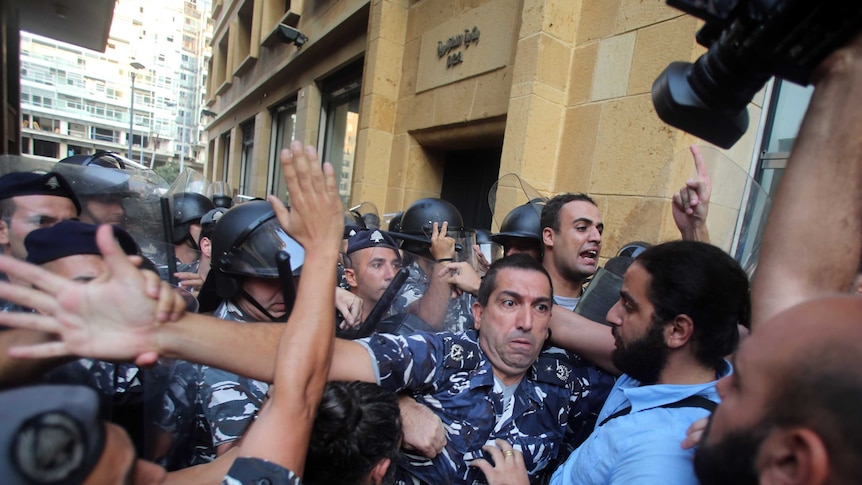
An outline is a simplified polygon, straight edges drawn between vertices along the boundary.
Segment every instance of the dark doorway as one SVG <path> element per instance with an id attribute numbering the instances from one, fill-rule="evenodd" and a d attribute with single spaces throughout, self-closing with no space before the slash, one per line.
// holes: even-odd
<path id="1" fill-rule="evenodd" d="M 441 198 L 453 204 L 460 211 L 466 228 L 491 229 L 492 216 L 488 201 L 488 193 L 493 184 L 497 181 L 499 175 L 502 147 L 497 148 L 450 151 L 446 153 L 444 174 L 441 192 Z"/>

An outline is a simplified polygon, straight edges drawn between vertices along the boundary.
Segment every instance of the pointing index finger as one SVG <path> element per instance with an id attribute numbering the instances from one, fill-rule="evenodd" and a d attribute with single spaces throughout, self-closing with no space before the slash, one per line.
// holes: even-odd
<path id="1" fill-rule="evenodd" d="M 704 177 L 708 176 L 708 172 L 707 167 L 699 147 L 698 145 L 692 144 L 690 147 L 690 151 L 693 157 L 696 170 L 699 177 Z"/>

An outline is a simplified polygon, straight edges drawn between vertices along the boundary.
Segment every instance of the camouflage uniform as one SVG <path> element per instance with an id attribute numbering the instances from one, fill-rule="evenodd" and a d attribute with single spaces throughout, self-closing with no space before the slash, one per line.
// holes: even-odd
<path id="1" fill-rule="evenodd" d="M 441 419 L 446 429 L 448 442 L 442 453 L 432 460 L 418 455 L 404 454 L 399 464 L 398 477 L 405 483 L 458 484 L 485 483 L 483 472 L 468 465 L 474 458 L 484 457 L 482 447 L 498 438 L 507 440 L 523 453 L 526 467 L 533 480 L 556 455 L 565 431 L 570 405 L 570 396 L 576 392 L 573 368 L 566 362 L 543 353 L 514 391 L 512 398 L 504 402 L 502 385 L 494 378 L 492 366 L 479 347 L 477 331 L 472 330 L 462 334 L 421 332 L 405 337 L 386 334 L 379 334 L 358 341 L 369 349 L 381 387 L 394 391 L 410 390 L 416 400 L 432 409 Z"/>
<path id="2" fill-rule="evenodd" d="M 79 359 L 50 370 L 42 378 L 43 382 L 55 384 L 75 384 L 85 386 L 97 391 L 100 402 L 100 418 L 114 422 L 124 428 L 129 434 L 138 452 L 144 451 L 145 396 L 144 387 L 144 372 L 132 363 L 113 363 L 91 359 Z"/>
<path id="3" fill-rule="evenodd" d="M 423 297 L 427 291 L 430 284 L 430 278 L 423 270 L 417 261 L 413 261 L 407 267 L 410 273 L 400 293 L 396 298 L 392 306 L 392 314 L 407 313 L 412 304 Z M 443 331 L 458 333 L 464 332 L 473 328 L 474 321 L 472 313 L 472 305 L 476 298 L 467 292 L 456 298 L 450 298 L 444 322 Z"/>
<path id="4" fill-rule="evenodd" d="M 216 451 L 212 444 L 211 432 L 203 412 L 200 389 L 202 382 L 202 366 L 188 361 L 176 360 L 169 365 L 169 374 L 166 380 L 167 384 L 161 397 L 159 409 L 154 412 L 154 423 L 157 435 L 151 440 L 152 446 L 151 456 L 153 461 L 171 471 L 209 462 L 215 459 Z"/>
<path id="5" fill-rule="evenodd" d="M 557 347 L 548 347 L 546 351 L 565 355 L 569 363 L 588 377 L 584 379 L 583 388 L 583 397 L 573 409 L 561 452 L 557 461 L 560 464 L 564 462 L 569 454 L 576 448 L 591 434 L 598 416 L 616 380 L 615 376 L 602 370 L 589 361 L 576 354 Z M 560 296 L 554 295 L 554 303 L 572 312 L 581 298 L 568 298 L 569 306 Z"/>
<path id="6" fill-rule="evenodd" d="M 571 406 L 566 430 L 559 453 L 550 466 L 545 470 L 547 479 L 558 466 L 564 463 L 573 450 L 579 446 L 592 432 L 597 420 L 598 415 L 615 383 L 615 376 L 604 371 L 588 360 L 583 358 L 576 354 L 557 347 L 546 347 L 543 351 L 543 355 L 552 355 L 564 362 L 568 363 L 573 369 L 574 391 L 570 398 Z"/>
<path id="7" fill-rule="evenodd" d="M 222 444 L 232 442 L 240 438 L 248 428 L 261 405 L 269 388 L 269 384 L 208 366 L 202 366 L 201 399 L 207 422 L 210 428 L 213 446 L 217 447 Z M 243 322 L 250 320 L 237 306 L 225 300 L 215 311 L 214 316 L 224 320 Z"/>
<path id="8" fill-rule="evenodd" d="M 235 460 L 222 482 L 222 485 L 259 485 L 268 484 L 291 485 L 302 485 L 300 478 L 292 471 L 277 464 L 262 459 L 256 458 L 241 457 Z"/>
<path id="9" fill-rule="evenodd" d="M 43 378 L 45 382 L 57 384 L 75 384 L 84 385 L 97 391 L 102 401 L 103 413 L 110 412 L 114 401 L 127 400 L 131 394 L 141 396 L 143 392 L 142 373 L 136 365 L 129 363 L 121 363 L 117 364 L 93 359 L 80 359 L 62 365 L 46 373 Z"/>

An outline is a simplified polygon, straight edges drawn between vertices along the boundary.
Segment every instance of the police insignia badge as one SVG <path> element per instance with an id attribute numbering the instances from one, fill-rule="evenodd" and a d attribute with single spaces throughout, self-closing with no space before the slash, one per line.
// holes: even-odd
<path id="1" fill-rule="evenodd" d="M 454 361 L 459 362 L 463 361 L 464 357 L 464 349 L 461 345 L 455 344 L 451 347 L 449 357 Z"/>

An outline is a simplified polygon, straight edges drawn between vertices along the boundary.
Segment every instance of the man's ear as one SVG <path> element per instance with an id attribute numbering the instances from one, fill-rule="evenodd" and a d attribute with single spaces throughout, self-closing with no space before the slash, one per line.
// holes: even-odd
<path id="1" fill-rule="evenodd" d="M 666 325 L 665 332 L 665 339 L 666 345 L 672 349 L 680 348 L 690 341 L 694 330 L 694 324 L 692 320 L 688 315 L 680 314 L 675 317 L 670 323 Z"/>
<path id="2" fill-rule="evenodd" d="M 817 485 L 826 483 L 829 476 L 829 459 L 826 447 L 821 438 L 811 429 L 796 427 L 788 429 L 778 429 L 771 431 L 761 445 L 755 464 L 761 485 Z"/>
<path id="3" fill-rule="evenodd" d="M 212 245 L 210 238 L 206 237 L 201 238 L 199 246 L 202 253 L 211 258 Z"/>
<path id="4" fill-rule="evenodd" d="M 484 308 L 479 302 L 474 302 L 472 308 L 473 315 L 474 319 L 474 328 L 479 331 L 481 324 L 481 319 L 484 309 Z"/>
<path id="5" fill-rule="evenodd" d="M 544 246 L 549 247 L 553 247 L 554 229 L 550 227 L 546 227 L 542 229 L 542 239 Z"/>
<path id="6" fill-rule="evenodd" d="M 8 223 L 4 220 L 0 219 L 0 246 L 7 246 L 10 244 L 9 231 Z"/>
<path id="7" fill-rule="evenodd" d="M 356 277 L 355 270 L 351 268 L 345 268 L 344 271 L 345 280 L 351 288 L 355 288 L 359 286 Z"/>
<path id="8" fill-rule="evenodd" d="M 383 480 L 389 467 L 391 464 L 390 458 L 382 458 L 372 469 L 369 474 L 369 483 L 375 485 L 379 485 L 383 483 Z"/>

